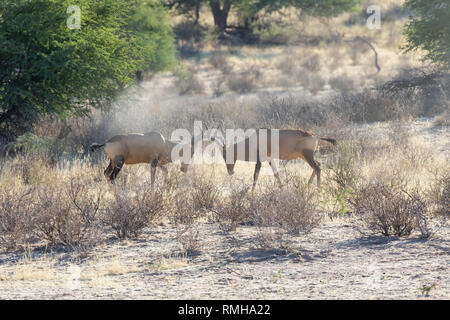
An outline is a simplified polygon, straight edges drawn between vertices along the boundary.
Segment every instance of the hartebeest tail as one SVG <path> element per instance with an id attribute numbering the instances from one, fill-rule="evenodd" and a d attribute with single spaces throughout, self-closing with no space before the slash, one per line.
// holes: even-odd
<path id="1" fill-rule="evenodd" d="M 89 148 L 90 151 L 93 152 L 97 149 L 104 147 L 106 143 L 103 144 L 93 143 Z"/>
<path id="2" fill-rule="evenodd" d="M 309 180 L 308 185 L 312 182 L 316 175 L 318 187 L 320 187 L 320 173 L 321 175 L 320 163 L 315 160 L 313 155 L 318 146 L 319 140 L 328 141 L 334 145 L 337 143 L 335 139 L 329 138 L 321 138 L 310 132 L 303 130 L 278 130 L 278 148 L 272 148 L 272 129 L 259 129 L 253 134 L 256 134 L 256 143 L 251 144 L 250 141 L 255 139 L 253 135 L 228 147 L 223 144 L 223 157 L 226 163 L 227 169 L 230 175 L 234 173 L 234 167 L 237 160 L 246 161 L 255 161 L 255 159 L 250 159 L 250 155 L 256 155 L 256 163 L 253 182 L 253 189 L 254 189 L 258 178 L 262 162 L 267 161 L 269 162 L 276 178 L 281 186 L 281 181 L 278 173 L 278 169 L 275 160 L 293 160 L 298 158 L 302 158 L 313 168 L 313 172 Z M 267 139 L 266 154 L 262 154 L 260 147 L 260 131 L 267 130 L 264 135 Z M 278 150 L 278 154 L 272 154 L 272 150 Z M 238 150 L 246 150 L 240 154 Z M 231 151 L 233 155 L 228 155 Z M 255 150 L 250 149 L 255 148 Z"/>
<path id="3" fill-rule="evenodd" d="M 320 138 L 320 140 L 326 141 L 332 143 L 334 145 L 338 144 L 336 143 L 338 142 L 334 139 L 330 138 Z"/>

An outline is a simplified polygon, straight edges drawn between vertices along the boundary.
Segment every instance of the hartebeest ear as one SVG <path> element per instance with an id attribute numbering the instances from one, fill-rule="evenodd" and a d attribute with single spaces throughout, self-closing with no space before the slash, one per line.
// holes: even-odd
<path id="1" fill-rule="evenodd" d="M 213 141 L 214 141 L 220 144 L 222 146 L 220 147 L 225 147 L 225 140 L 224 138 L 220 136 L 215 136 L 217 137 L 214 137 L 210 140 Z"/>

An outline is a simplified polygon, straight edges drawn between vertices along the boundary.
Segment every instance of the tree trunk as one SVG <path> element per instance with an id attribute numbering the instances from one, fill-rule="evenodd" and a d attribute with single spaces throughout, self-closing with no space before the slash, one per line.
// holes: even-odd
<path id="1" fill-rule="evenodd" d="M 195 5 L 195 24 L 199 24 L 200 7 L 201 4 L 200 1 L 197 1 Z"/>
<path id="2" fill-rule="evenodd" d="M 231 0 L 210 0 L 210 5 L 211 9 L 214 19 L 215 26 L 219 29 L 220 32 L 224 32 L 226 28 L 228 15 L 231 7 Z M 223 2 L 223 6 L 221 6 L 221 2 Z"/>

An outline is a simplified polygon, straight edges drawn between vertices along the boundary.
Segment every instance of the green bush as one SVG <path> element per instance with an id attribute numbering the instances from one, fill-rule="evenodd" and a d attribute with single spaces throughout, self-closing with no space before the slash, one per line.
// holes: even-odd
<path id="1" fill-rule="evenodd" d="M 421 50 L 425 51 L 424 59 L 443 66 L 447 68 L 450 66 L 450 29 L 447 24 L 450 18 L 450 6 L 447 0 L 439 2 L 426 0 L 409 0 L 403 5 L 413 13 L 410 18 L 409 22 L 405 25 L 404 33 L 407 39 L 407 43 L 404 48 L 406 52 Z"/>
<path id="2" fill-rule="evenodd" d="M 340 208 L 338 213 L 341 215 L 345 214 L 348 210 L 347 205 L 348 199 L 354 190 L 361 177 L 361 169 L 358 163 L 360 158 L 359 153 L 353 144 L 346 142 L 340 142 L 338 145 L 331 159 L 327 163 L 327 168 L 329 172 L 328 188 L 331 192 Z"/>
<path id="3" fill-rule="evenodd" d="M 7 153 L 15 153 L 22 152 L 28 156 L 33 157 L 37 157 L 45 159 L 49 157 L 58 157 L 70 151 L 70 148 L 65 139 L 60 139 L 53 137 L 40 137 L 30 132 L 28 132 L 16 138 L 16 141 L 9 143 L 6 147 Z"/>
<path id="4" fill-rule="evenodd" d="M 81 0 L 75 1 L 81 12 L 80 29 L 69 28 L 67 24 L 70 16 L 66 11 L 75 2 L 68 0 L 5 0 L 0 2 L 0 135 L 10 140 L 30 130 L 33 124 L 44 115 L 51 115 L 64 118 L 89 114 L 91 107 L 108 107 L 124 88 L 132 84 L 134 75 L 137 71 L 148 70 L 158 71 L 169 65 L 173 51 L 171 44 L 172 39 L 166 15 L 158 5 L 150 5 L 144 8 L 141 0 L 131 3 L 123 0 L 109 0 L 99 1 Z M 135 12 L 130 22 L 128 18 Z"/>
<path id="5" fill-rule="evenodd" d="M 148 71 L 157 72 L 174 66 L 175 62 L 175 51 L 173 43 L 174 40 L 173 31 L 169 21 L 169 17 L 166 9 L 158 1 L 144 1 L 143 3 L 139 3 L 133 11 L 128 27 L 135 35 L 144 58 L 140 60 L 141 64 L 141 71 Z"/>
<path id="6" fill-rule="evenodd" d="M 266 26 L 262 26 L 255 29 L 254 34 L 259 38 L 259 42 L 263 44 L 283 45 L 292 43 L 298 38 L 295 30 L 291 28 L 281 25 L 277 23 L 271 23 Z"/>

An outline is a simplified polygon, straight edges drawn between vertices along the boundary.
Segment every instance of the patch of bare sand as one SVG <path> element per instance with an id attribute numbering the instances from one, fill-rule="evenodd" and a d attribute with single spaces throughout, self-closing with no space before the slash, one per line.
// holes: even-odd
<path id="1" fill-rule="evenodd" d="M 255 227 L 241 225 L 232 236 L 222 234 L 216 224 L 202 224 L 199 229 L 205 244 L 201 254 L 192 258 L 180 254 L 180 245 L 175 238 L 176 229 L 170 226 L 159 226 L 139 240 L 122 241 L 114 240 L 95 248 L 90 257 L 84 261 L 75 261 L 65 253 L 47 254 L 44 260 L 35 259 L 30 262 L 33 266 L 28 268 L 21 265 L 17 254 L 1 254 L 0 259 L 0 299 L 224 299 L 450 299 L 450 276 L 448 272 L 450 261 L 450 227 L 447 223 L 434 240 L 421 240 L 416 235 L 406 238 L 362 237 L 344 217 L 326 223 L 314 230 L 311 234 L 293 239 L 295 250 L 290 254 L 258 249 L 255 245 Z M 29 272 L 39 270 L 35 274 L 17 278 L 18 269 Z M 44 272 L 44 265 L 49 269 L 49 275 Z"/>

